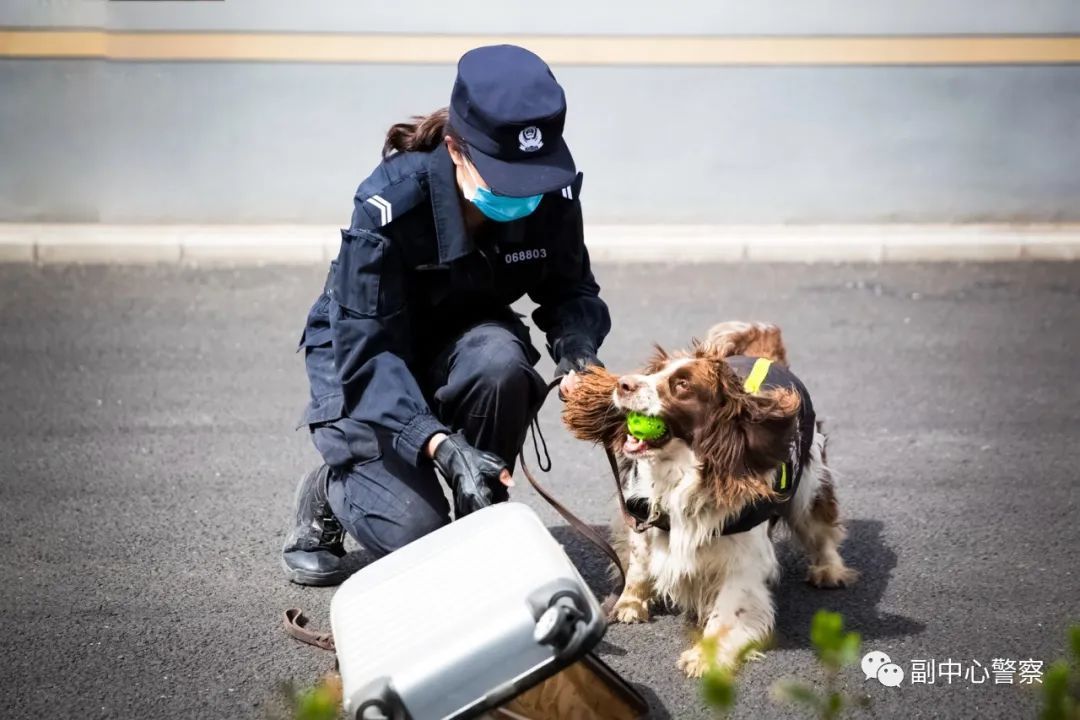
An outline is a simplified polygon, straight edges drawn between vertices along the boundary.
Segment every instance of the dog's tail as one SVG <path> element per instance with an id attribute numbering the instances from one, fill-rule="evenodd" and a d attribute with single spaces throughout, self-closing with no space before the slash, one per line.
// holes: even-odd
<path id="1" fill-rule="evenodd" d="M 752 323 L 737 321 L 730 321 L 714 325 L 707 333 L 705 344 L 712 348 L 721 357 L 743 355 L 766 358 L 787 368 L 788 362 L 780 328 L 772 323 Z"/>

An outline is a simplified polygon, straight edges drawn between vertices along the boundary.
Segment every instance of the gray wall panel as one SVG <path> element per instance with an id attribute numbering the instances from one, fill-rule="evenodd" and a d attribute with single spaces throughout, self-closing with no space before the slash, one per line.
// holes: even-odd
<path id="1" fill-rule="evenodd" d="M 110 3 L 103 0 L 0 0 L 0 26 L 47 27 L 95 27 L 107 24 Z"/>
<path id="2" fill-rule="evenodd" d="M 110 221 L 204 218 L 215 221 L 268 222 L 312 221 L 347 222 L 354 190 L 377 162 L 385 129 L 400 118 L 444 104 L 454 74 L 451 68 L 351 66 L 158 64 L 154 65 L 117 65 L 110 73 L 105 92 L 117 132 L 110 132 L 110 156 L 117 169 L 103 189 L 102 217 Z M 129 187 L 136 189 L 140 199 L 133 208 L 126 193 Z M 140 103 L 131 108 L 132 87 L 139 89 Z"/>
<path id="3" fill-rule="evenodd" d="M 110 169 L 103 154 L 109 136 L 105 125 L 101 97 L 103 62 L 52 62 L 37 64 L 31 61 L 0 60 L 0 170 L 0 220 L 46 219 L 65 220 L 96 220 L 101 196 L 102 174 Z"/>
<path id="4" fill-rule="evenodd" d="M 542 3 L 498 0 L 475 0 L 452 8 L 442 0 L 411 0 L 408 5 L 380 0 L 227 0 L 223 2 L 107 2 L 100 0 L 4 0 L 0 5 L 0 25 L 57 26 L 85 26 L 103 22 L 115 29 L 167 29 L 301 31 L 571 34 L 717 34 L 722 35 L 829 34 L 1058 33 L 1080 33 L 1080 4 L 1074 0 L 898 0 L 888 2 L 860 0 L 698 0 L 676 3 L 606 0 L 546 0 Z"/>
<path id="5" fill-rule="evenodd" d="M 562 68 L 557 71 L 571 101 L 567 136 L 586 178 L 584 193 L 588 220 L 707 223 L 1080 220 L 1080 67 L 835 68 Z M 346 222 L 354 188 L 376 162 L 384 130 L 393 121 L 444 104 L 454 74 L 450 66 L 383 66 L 175 63 L 130 64 L 0 60 L 0 86 L 7 101 L 0 109 L 0 220 L 100 220 L 110 222 Z"/>

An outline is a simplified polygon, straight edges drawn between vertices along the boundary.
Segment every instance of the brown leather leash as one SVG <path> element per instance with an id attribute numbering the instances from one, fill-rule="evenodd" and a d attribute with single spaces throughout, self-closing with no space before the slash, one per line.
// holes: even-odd
<path id="1" fill-rule="evenodd" d="M 284 611 L 284 628 L 286 633 L 303 643 L 315 646 L 331 652 L 335 651 L 335 644 L 331 632 L 318 631 L 308 627 L 308 620 L 300 608 L 291 608 Z"/>
<path id="2" fill-rule="evenodd" d="M 614 594 L 618 597 L 625 586 L 626 574 L 617 552 L 605 538 L 584 521 L 579 518 L 537 481 L 527 464 L 523 446 L 519 453 L 519 461 L 522 472 L 533 488 L 550 506 L 564 518 L 573 530 L 608 557 L 620 575 L 620 583 Z M 629 512 L 626 501 L 617 460 L 610 447 L 605 446 L 604 450 L 609 464 L 616 489 L 621 515 L 628 528 L 638 534 L 654 526 L 651 520 L 641 521 Z M 548 384 L 534 415 L 532 423 L 535 432 L 540 410 L 552 391 L 560 386 L 561 378 L 557 378 Z M 539 452 L 534 434 L 533 441 L 539 461 Z M 546 469 L 541 463 L 541 469 L 550 470 L 550 457 Z M 546 455 L 546 442 L 544 448 Z"/>

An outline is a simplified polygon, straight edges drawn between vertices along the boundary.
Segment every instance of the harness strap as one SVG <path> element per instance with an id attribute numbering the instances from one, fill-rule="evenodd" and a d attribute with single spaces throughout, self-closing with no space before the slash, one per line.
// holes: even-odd
<path id="1" fill-rule="evenodd" d="M 604 447 L 612 474 L 620 507 L 620 512 L 625 523 L 630 530 L 640 534 L 653 527 L 662 527 L 658 522 L 658 518 L 651 518 L 643 520 L 629 510 L 622 485 L 621 476 L 616 457 L 610 448 Z"/>

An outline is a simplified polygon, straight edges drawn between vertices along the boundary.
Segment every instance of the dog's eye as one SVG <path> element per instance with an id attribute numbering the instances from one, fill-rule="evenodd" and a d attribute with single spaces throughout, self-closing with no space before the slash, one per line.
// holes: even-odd
<path id="1" fill-rule="evenodd" d="M 690 385 L 689 381 L 683 378 L 674 378 L 671 383 L 672 390 L 676 393 L 685 393 L 690 389 Z"/>

